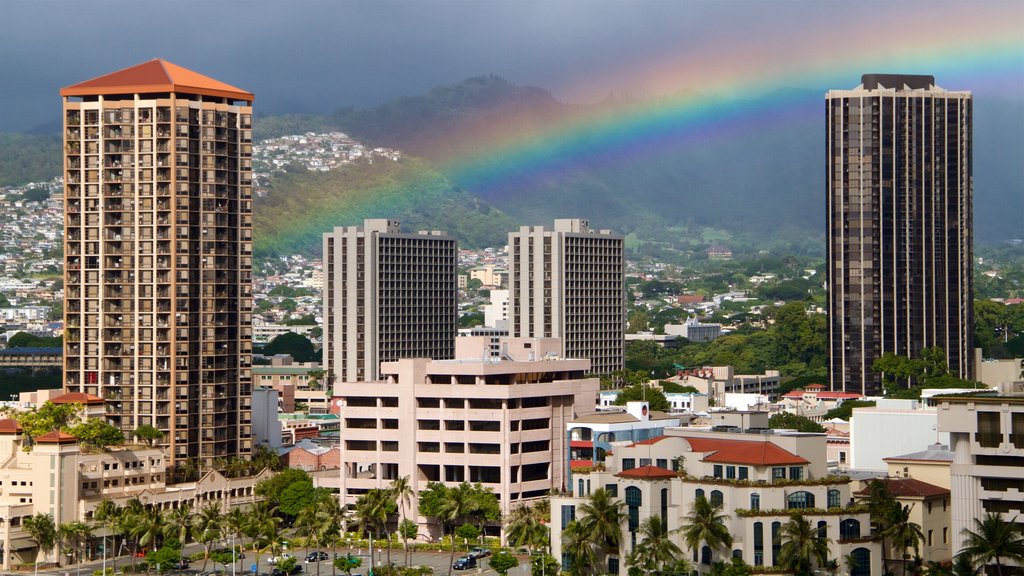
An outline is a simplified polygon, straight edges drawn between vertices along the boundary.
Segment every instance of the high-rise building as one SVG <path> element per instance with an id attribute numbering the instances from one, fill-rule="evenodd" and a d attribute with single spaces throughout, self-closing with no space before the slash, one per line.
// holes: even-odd
<path id="1" fill-rule="evenodd" d="M 876 359 L 889 352 L 906 357 L 919 357 L 923 348 L 940 347 L 946 354 L 951 374 L 966 379 L 973 374 L 972 257 L 972 94 L 939 89 L 932 76 L 867 74 L 855 90 L 830 90 L 826 96 L 827 136 L 827 196 L 830 377 L 831 389 L 873 394 L 881 389 L 881 375 L 871 368 Z"/>
<path id="2" fill-rule="evenodd" d="M 556 219 L 553 230 L 546 230 L 543 226 L 525 227 L 509 234 L 510 333 L 512 337 L 561 338 L 563 357 L 591 359 L 593 374 L 606 374 L 623 368 L 625 311 L 624 288 L 624 238 L 607 230 L 591 230 L 587 221 L 578 219 Z"/>
<path id="3" fill-rule="evenodd" d="M 154 60 L 61 89 L 64 115 L 65 291 L 64 389 L 100 396 L 106 400 L 106 419 L 128 433 L 145 424 L 160 429 L 170 463 L 192 457 L 211 464 L 214 458 L 249 454 L 251 448 L 251 322 L 252 94 L 162 60 Z"/>
<path id="4" fill-rule="evenodd" d="M 409 358 L 449 359 L 453 357 L 457 330 L 457 246 L 454 238 L 438 232 L 402 233 L 398 222 L 384 219 L 367 219 L 362 226 L 337 227 L 323 236 L 324 277 L 324 303 L 323 354 L 325 369 L 334 379 L 344 382 L 372 381 L 378 379 L 380 363 Z"/>

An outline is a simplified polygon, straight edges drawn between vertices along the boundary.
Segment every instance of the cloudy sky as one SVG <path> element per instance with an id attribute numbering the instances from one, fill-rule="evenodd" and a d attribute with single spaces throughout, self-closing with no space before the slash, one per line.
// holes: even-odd
<path id="1" fill-rule="evenodd" d="M 1024 98 L 1024 3 L 1014 0 L 979 3 L 779 0 L 577 1 L 418 0 L 333 1 L 115 0 L 2 0 L 0 18 L 0 130 L 25 130 L 58 117 L 58 88 L 159 56 L 256 93 L 259 112 L 328 112 L 345 105 L 364 107 L 483 73 L 495 73 L 515 83 L 542 86 L 566 101 L 593 101 L 611 93 L 653 97 L 676 90 L 769 88 L 789 86 L 815 88 L 856 86 L 858 65 L 884 65 L 887 49 L 900 57 L 892 61 L 903 66 L 928 62 L 946 73 L 939 85 L 1012 98 Z M 757 72 L 765 77 L 745 85 L 736 78 Z"/>

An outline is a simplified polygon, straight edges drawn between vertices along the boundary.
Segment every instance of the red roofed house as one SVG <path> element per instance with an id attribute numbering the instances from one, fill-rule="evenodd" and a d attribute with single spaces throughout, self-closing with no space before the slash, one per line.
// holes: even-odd
<path id="1" fill-rule="evenodd" d="M 864 398 L 861 394 L 846 392 L 835 392 L 825 390 L 825 386 L 820 384 L 810 384 L 803 389 L 790 391 L 779 399 L 784 411 L 807 417 L 816 421 L 821 421 L 827 412 L 837 407 L 847 400 L 854 400 Z"/>
<path id="2" fill-rule="evenodd" d="M 83 420 L 90 418 L 104 418 L 106 412 L 104 399 L 94 395 L 81 392 L 72 392 L 53 397 L 49 401 L 55 404 L 78 404 L 83 407 L 83 411 L 81 415 Z"/>
<path id="3" fill-rule="evenodd" d="M 832 542 L 830 556 L 838 558 L 850 553 L 862 567 L 853 576 L 881 575 L 881 552 L 879 544 L 871 541 L 868 513 L 852 507 L 855 485 L 846 477 L 829 477 L 826 462 L 826 438 L 825 434 L 754 432 L 743 426 L 740 433 L 678 427 L 665 429 L 663 435 L 636 441 L 612 442 L 602 469 L 573 471 L 572 495 L 552 497 L 551 541 L 555 558 L 562 558 L 561 530 L 575 517 L 578 509 L 597 489 L 604 489 L 625 503 L 627 515 L 618 552 L 599 559 L 598 571 L 614 574 L 624 574 L 626 556 L 634 550 L 642 521 L 656 515 L 664 520 L 674 542 L 686 551 L 687 559 L 696 554 L 695 568 L 704 575 L 710 572 L 712 562 L 733 555 L 754 566 L 778 566 L 780 549 L 772 546 L 773 537 L 796 511 L 802 513 L 815 529 L 825 533 Z M 694 502 L 702 496 L 727 512 L 726 525 L 734 540 L 731 550 L 712 551 L 704 546 L 690 551 L 680 535 L 673 531 L 686 524 Z"/>
<path id="4" fill-rule="evenodd" d="M 940 562 L 951 560 L 954 552 L 959 549 L 961 537 L 951 533 L 951 492 L 949 488 L 934 485 L 912 477 L 900 477 L 881 480 L 900 504 L 910 508 L 910 521 L 920 526 L 924 538 L 920 545 L 920 553 L 925 562 L 933 561 Z M 888 554 L 892 570 L 901 570 L 899 563 L 906 553 L 908 559 L 913 557 L 913 550 L 902 551 L 895 547 Z M 861 502 L 869 496 L 869 488 L 866 486 L 855 493 L 855 497 Z"/>

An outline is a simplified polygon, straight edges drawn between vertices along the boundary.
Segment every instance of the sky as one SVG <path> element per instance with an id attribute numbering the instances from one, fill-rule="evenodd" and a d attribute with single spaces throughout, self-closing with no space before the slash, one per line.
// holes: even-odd
<path id="1" fill-rule="evenodd" d="M 807 0 L 552 1 L 514 0 L 234 1 L 224 0 L 2 0 L 0 16 L 0 130 L 20 132 L 59 118 L 58 88 L 158 57 L 256 93 L 257 113 L 330 112 L 342 106 L 367 107 L 481 74 L 497 74 L 516 84 L 540 86 L 566 102 L 592 102 L 613 95 L 648 99 L 693 91 L 740 98 L 783 88 L 853 88 L 863 72 L 933 73 L 943 88 L 972 90 L 978 96 L 1024 100 L 1024 3 L 1019 0 L 979 2 L 906 2 Z"/>

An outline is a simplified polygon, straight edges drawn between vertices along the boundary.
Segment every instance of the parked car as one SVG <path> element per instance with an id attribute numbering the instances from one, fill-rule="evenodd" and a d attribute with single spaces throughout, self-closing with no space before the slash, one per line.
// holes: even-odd
<path id="1" fill-rule="evenodd" d="M 174 568 L 180 570 L 190 569 L 190 564 L 188 560 L 180 560 L 174 564 Z"/>
<path id="2" fill-rule="evenodd" d="M 329 559 L 329 555 L 325 552 L 321 551 L 313 551 L 308 554 L 305 559 L 306 563 L 324 561 Z"/>
<path id="3" fill-rule="evenodd" d="M 491 550 L 487 548 L 479 547 L 475 547 L 470 550 L 469 555 L 477 559 L 483 558 L 491 555 Z"/>
<path id="4" fill-rule="evenodd" d="M 465 570 L 474 568 L 477 566 L 477 562 L 475 558 L 467 555 L 459 558 L 453 563 L 452 568 L 456 570 Z"/>
<path id="5" fill-rule="evenodd" d="M 291 570 L 291 571 L 287 573 L 279 568 L 273 568 L 271 572 L 271 576 L 286 576 L 291 575 L 298 574 L 302 572 L 302 567 L 300 564 L 296 564 Z"/>
<path id="6" fill-rule="evenodd" d="M 285 552 L 279 555 L 270 557 L 267 561 L 271 564 L 276 564 L 282 560 L 293 557 L 293 555 L 287 552 Z"/>

